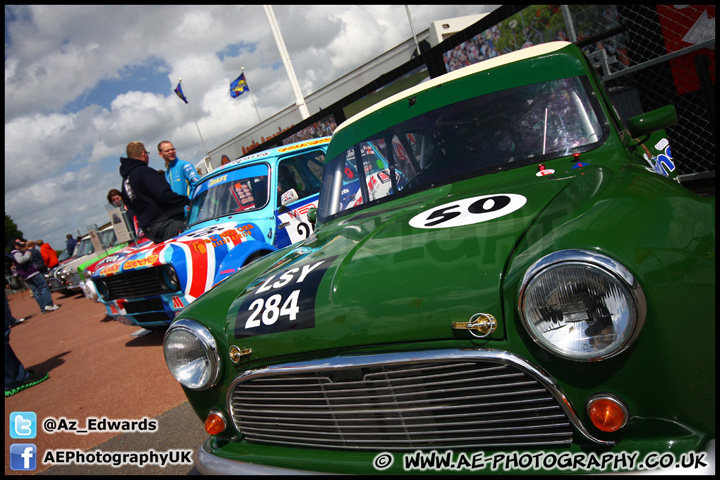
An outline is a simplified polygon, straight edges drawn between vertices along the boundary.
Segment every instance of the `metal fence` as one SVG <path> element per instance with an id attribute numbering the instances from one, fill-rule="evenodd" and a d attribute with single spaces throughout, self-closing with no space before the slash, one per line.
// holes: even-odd
<path id="1" fill-rule="evenodd" d="M 338 125 L 346 119 L 345 107 L 424 67 L 431 77 L 528 46 L 555 40 L 565 40 L 578 44 L 596 66 L 603 82 L 613 98 L 613 103 L 623 119 L 670 104 L 676 107 L 680 123 L 667 131 L 674 159 L 681 179 L 711 178 L 714 183 L 715 159 L 715 9 L 714 5 L 504 5 L 474 24 L 437 45 L 404 65 L 389 72 L 270 141 L 256 147 L 258 151 L 283 142 L 331 116 Z"/>
<path id="2" fill-rule="evenodd" d="M 669 104 L 675 105 L 680 123 L 667 131 L 678 172 L 683 179 L 715 175 L 715 5 L 648 5 L 606 6 L 570 6 L 563 8 L 576 42 L 597 65 L 603 82 L 615 99 L 614 103 L 625 117 Z"/>

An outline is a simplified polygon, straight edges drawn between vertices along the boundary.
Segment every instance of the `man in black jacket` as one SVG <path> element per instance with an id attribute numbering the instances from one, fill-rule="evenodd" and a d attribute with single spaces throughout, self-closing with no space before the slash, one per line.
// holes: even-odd
<path id="1" fill-rule="evenodd" d="M 176 236 L 185 229 L 184 217 L 185 213 L 185 206 L 190 202 L 187 196 L 179 195 L 172 191 L 163 174 L 148 166 L 149 155 L 142 142 L 132 142 L 126 147 L 127 158 L 121 158 L 119 171 L 123 179 L 121 192 L 126 205 L 134 211 L 140 225 L 146 235 L 157 244 Z"/>

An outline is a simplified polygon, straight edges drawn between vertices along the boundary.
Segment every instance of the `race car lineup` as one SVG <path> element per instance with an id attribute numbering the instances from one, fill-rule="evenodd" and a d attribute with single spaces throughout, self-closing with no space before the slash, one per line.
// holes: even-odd
<path id="1" fill-rule="evenodd" d="M 244 157 L 227 164 L 203 177 L 193 190 L 188 219 L 189 228 L 177 237 L 159 244 L 152 243 L 138 250 L 128 250 L 121 260 L 99 266 L 91 278 L 101 302 L 105 304 L 109 315 L 126 322 L 149 328 L 165 328 L 177 313 L 219 282 L 255 259 L 308 237 L 314 229 L 307 218 L 309 208 L 316 207 L 325 150 L 330 139 L 326 137 L 292 144 Z"/>
<path id="2" fill-rule="evenodd" d="M 533 451 L 551 461 L 567 454 L 578 460 L 624 455 L 646 458 L 654 452 L 701 456 L 714 468 L 715 200 L 691 193 L 677 181 L 665 129 L 678 122 L 672 105 L 627 119 L 620 119 L 594 69 L 578 47 L 566 42 L 552 42 L 496 57 L 436 78 L 388 98 L 347 120 L 335 130 L 327 150 L 317 208 L 308 213 L 316 228 L 306 239 L 268 254 L 224 279 L 177 314 L 164 339 L 166 363 L 209 433 L 198 454 L 197 468 L 205 474 L 297 473 L 404 474 L 408 455 L 495 456 Z M 602 473 L 648 469 L 650 464 L 588 462 L 586 470 L 574 471 L 550 462 L 544 473 Z M 490 461 L 458 470 L 469 473 L 529 473 L 524 463 L 497 469 Z"/>
<path id="3" fill-rule="evenodd" d="M 452 449 L 457 452 L 527 450 L 578 455 L 664 451 L 681 454 L 714 450 L 714 371 L 693 368 L 694 364 L 714 365 L 714 198 L 702 198 L 680 186 L 666 130 L 678 122 L 672 105 L 629 119 L 620 119 L 591 64 L 577 47 L 567 42 L 553 42 L 507 54 L 439 77 L 388 98 L 347 120 L 330 136 L 244 156 L 204 176 L 192 192 L 187 231 L 163 243 L 126 248 L 86 268 L 88 296 L 96 295 L 114 319 L 164 331 L 165 360 L 209 434 L 198 455 L 201 473 L 404 473 L 399 462 L 377 466 L 378 455 Z M 689 318 L 681 337 L 677 337 L 677 320 Z M 596 465 L 582 473 L 612 471 Z M 673 399 L 658 400 L 660 390 Z"/>

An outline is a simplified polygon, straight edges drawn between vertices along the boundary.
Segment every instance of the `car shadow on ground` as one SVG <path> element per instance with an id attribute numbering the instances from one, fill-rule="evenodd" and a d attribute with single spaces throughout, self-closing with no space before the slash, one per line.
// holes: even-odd
<path id="1" fill-rule="evenodd" d="M 133 333 L 134 337 L 126 343 L 126 346 L 131 347 L 135 347 L 158 346 L 162 345 L 164 336 L 166 329 L 158 330 L 151 330 L 146 333 L 144 333 L 141 328 L 138 332 Z M 135 333 L 139 334 L 135 336 Z"/>
<path id="2" fill-rule="evenodd" d="M 77 292 L 58 290 L 60 291 L 54 291 L 51 293 L 56 293 L 60 295 L 60 299 L 62 299 L 81 296 L 83 295 L 82 291 Z"/>

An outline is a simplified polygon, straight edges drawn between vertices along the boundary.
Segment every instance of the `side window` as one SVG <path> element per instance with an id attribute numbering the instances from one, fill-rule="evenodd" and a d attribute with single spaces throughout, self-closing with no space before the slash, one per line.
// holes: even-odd
<path id="1" fill-rule="evenodd" d="M 321 182 L 323 165 L 325 158 L 323 151 L 311 152 L 284 160 L 279 163 L 278 170 L 278 206 L 281 205 L 281 196 L 293 188 L 297 195 L 297 199 L 301 199 L 319 192 Z"/>
<path id="2" fill-rule="evenodd" d="M 278 208 L 281 204 L 281 196 L 293 188 L 297 194 L 298 199 L 308 195 L 305 191 L 305 186 L 296 164 L 296 160 L 293 158 L 281 162 L 278 167 L 278 202 Z"/>
<path id="3" fill-rule="evenodd" d="M 322 171 L 325 161 L 325 155 L 323 151 L 315 151 L 304 155 L 299 161 L 300 171 L 305 179 L 313 194 L 319 192 L 322 178 Z"/>

